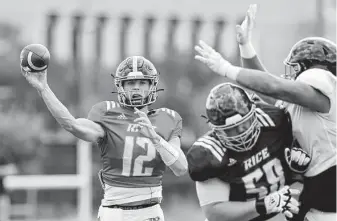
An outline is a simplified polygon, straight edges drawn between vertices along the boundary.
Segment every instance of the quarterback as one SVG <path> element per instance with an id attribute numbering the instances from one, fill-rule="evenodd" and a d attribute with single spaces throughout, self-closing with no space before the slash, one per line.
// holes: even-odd
<path id="1" fill-rule="evenodd" d="M 239 42 L 241 55 L 245 60 L 244 64 L 252 70 L 233 66 L 211 47 L 202 42 L 196 48 L 200 55 L 196 55 L 196 59 L 204 63 L 215 72 L 236 82 L 245 87 L 278 100 L 276 104 L 287 109 L 292 119 L 293 131 L 295 137 L 306 152 L 310 155 L 312 160 L 305 175 L 303 192 L 300 197 L 301 205 L 300 215 L 296 220 L 303 220 L 304 215 L 307 220 L 336 220 L 336 44 L 326 39 L 319 37 L 310 37 L 300 40 L 293 46 L 284 62 L 287 68 L 292 71 L 286 73 L 284 79 L 278 75 L 268 73 L 260 62 L 250 40 L 252 26 L 255 17 L 255 9 L 247 15 L 248 25 L 244 27 L 237 27 L 238 35 L 242 38 Z"/>
<path id="2" fill-rule="evenodd" d="M 195 182 L 200 205 L 209 221 L 234 220 L 247 221 L 267 220 L 275 218 L 285 220 L 281 213 L 290 218 L 298 211 L 298 201 L 292 196 L 298 194 L 299 190 L 288 188 L 292 181 L 292 169 L 300 172 L 304 172 L 310 160 L 309 156 L 298 147 L 293 147 L 292 125 L 288 113 L 281 109 L 268 104 L 252 100 L 245 90 L 238 86 L 230 83 L 223 83 L 213 88 L 209 94 L 206 103 L 206 113 L 211 130 L 195 142 L 188 152 L 187 156 L 190 176 Z"/>
<path id="3" fill-rule="evenodd" d="M 182 120 L 179 114 L 173 110 L 167 108 L 149 109 L 149 105 L 155 102 L 158 96 L 157 87 L 159 80 L 159 74 L 153 64 L 142 56 L 131 56 L 121 62 L 113 76 L 118 95 L 118 102 L 112 101 L 103 101 L 93 106 L 89 113 L 87 118 L 74 118 L 63 104 L 57 98 L 47 84 L 47 71 L 36 73 L 22 71 L 23 75 L 32 86 L 36 88 L 53 116 L 63 128 L 78 138 L 90 142 L 96 143 L 100 150 L 101 160 L 103 168 L 98 175 L 104 189 L 104 197 L 98 212 L 98 216 L 101 221 L 163 221 L 164 217 L 160 205 L 162 198 L 162 177 L 167 165 L 177 177 L 187 172 L 187 160 L 180 147 L 180 140 L 182 129 Z"/>

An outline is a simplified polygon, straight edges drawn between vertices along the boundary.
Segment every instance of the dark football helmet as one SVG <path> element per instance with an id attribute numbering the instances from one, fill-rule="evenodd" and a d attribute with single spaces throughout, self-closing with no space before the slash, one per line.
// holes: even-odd
<path id="1" fill-rule="evenodd" d="M 229 149 L 239 152 L 250 150 L 256 143 L 260 133 L 260 126 L 258 122 L 255 110 L 255 105 L 245 90 L 238 86 L 230 83 L 224 83 L 219 85 L 218 85 L 211 90 L 206 102 L 206 112 L 210 127 L 213 129 L 216 135 L 224 146 Z M 242 126 L 244 130 L 240 129 Z"/>
<path id="2" fill-rule="evenodd" d="M 316 65 L 321 65 L 325 67 L 336 76 L 336 44 L 333 42 L 327 39 L 319 37 L 309 37 L 301 40 L 296 43 L 291 49 L 289 54 L 283 63 L 286 65 L 286 73 L 282 76 L 288 79 L 295 79 L 304 71 Z"/>
<path id="3" fill-rule="evenodd" d="M 159 75 L 154 65 L 148 60 L 141 56 L 132 56 L 127 58 L 119 64 L 115 74 L 114 78 L 114 82 L 117 89 L 118 96 L 118 100 L 121 105 L 132 107 L 140 107 L 148 105 L 155 102 L 158 96 L 157 90 L 157 86 L 159 81 Z M 124 90 L 123 83 L 128 80 L 134 80 L 136 79 L 144 79 L 149 80 L 150 84 L 150 89 L 147 91 Z M 139 96 L 134 96 L 135 94 L 140 92 L 142 95 L 141 99 Z"/>

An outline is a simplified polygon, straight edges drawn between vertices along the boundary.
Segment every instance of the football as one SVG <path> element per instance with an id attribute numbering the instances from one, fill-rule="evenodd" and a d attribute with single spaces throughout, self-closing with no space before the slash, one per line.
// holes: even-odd
<path id="1" fill-rule="evenodd" d="M 46 70 L 48 67 L 50 59 L 50 54 L 48 50 L 44 45 L 38 44 L 30 44 L 23 48 L 20 55 L 20 64 L 23 70 L 29 72 L 40 72 Z"/>

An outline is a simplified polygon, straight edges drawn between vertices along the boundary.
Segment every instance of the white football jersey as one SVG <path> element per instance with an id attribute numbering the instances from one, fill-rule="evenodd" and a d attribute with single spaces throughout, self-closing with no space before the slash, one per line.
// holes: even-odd
<path id="1" fill-rule="evenodd" d="M 283 104 L 291 115 L 294 135 L 303 149 L 311 156 L 311 162 L 305 175 L 309 177 L 314 176 L 324 171 L 332 166 L 336 165 L 336 77 L 331 72 L 320 69 L 310 69 L 303 72 L 296 80 L 307 84 L 318 90 L 329 98 L 331 106 L 329 113 L 320 113 L 298 105 L 289 103 L 285 103 Z"/>

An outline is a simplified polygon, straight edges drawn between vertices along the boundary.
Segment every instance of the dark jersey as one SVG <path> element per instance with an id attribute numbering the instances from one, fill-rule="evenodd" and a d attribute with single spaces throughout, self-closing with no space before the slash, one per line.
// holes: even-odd
<path id="1" fill-rule="evenodd" d="M 143 136 L 139 131 L 137 125 L 134 120 L 139 117 L 132 109 L 122 107 L 117 103 L 113 101 L 106 101 L 94 105 L 89 114 L 88 119 L 101 124 L 105 131 L 105 137 L 101 140 L 97 142 L 101 152 L 101 159 L 103 166 L 102 175 L 103 181 L 112 186 L 129 187 L 149 187 L 161 185 L 162 176 L 166 168 L 166 166 L 149 138 Z M 148 111 L 148 116 L 154 127 L 156 127 L 156 131 L 161 137 L 167 141 L 175 137 L 180 137 L 182 130 L 182 120 L 179 114 L 171 109 L 164 108 Z"/>
<path id="2" fill-rule="evenodd" d="M 291 146 L 293 140 L 292 133 L 291 122 L 288 114 L 283 110 L 270 105 L 262 104 L 258 103 L 256 111 L 258 120 L 261 127 L 261 131 L 256 144 L 250 151 L 240 152 L 236 152 L 229 149 L 222 145 L 213 131 L 210 131 L 196 141 L 188 152 L 187 157 L 189 165 L 189 171 L 191 178 L 195 181 L 203 181 L 212 178 L 218 178 L 230 185 L 230 190 L 229 201 L 248 201 L 254 199 L 260 199 L 272 192 L 279 190 L 281 187 L 290 182 L 291 172 L 286 163 L 284 156 L 284 149 Z M 265 216 L 258 219 L 264 220 Z"/>

